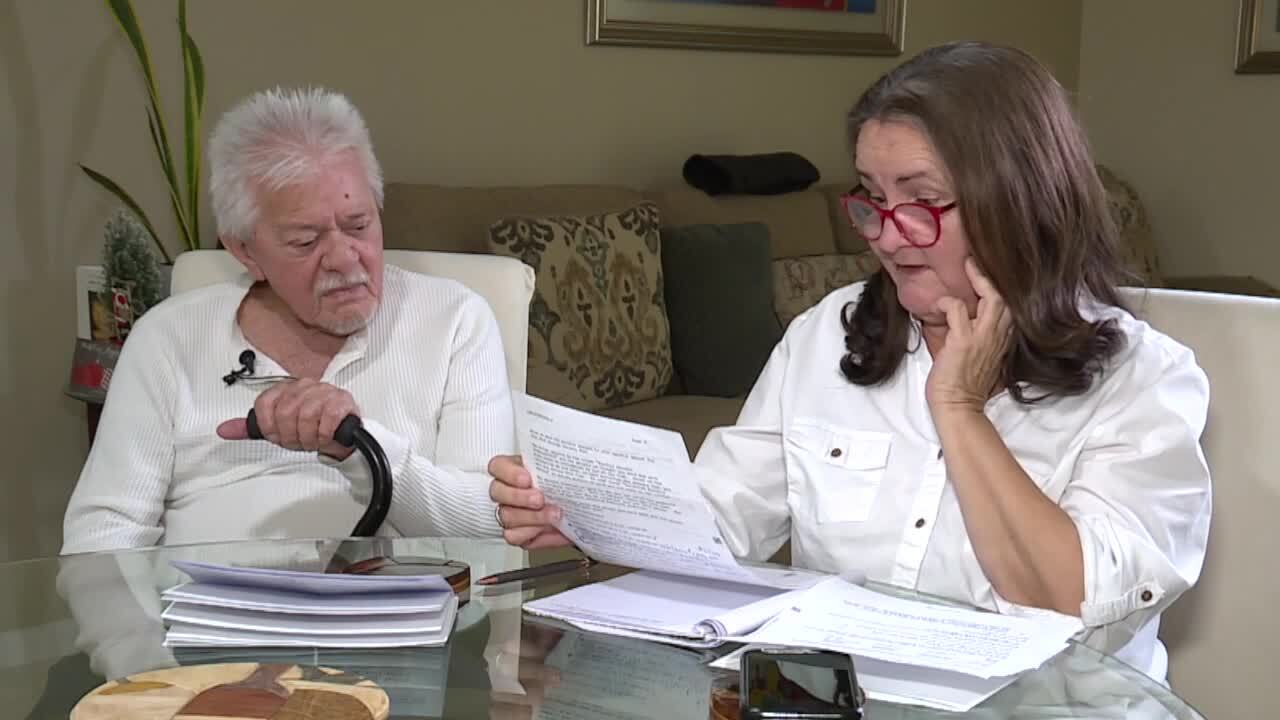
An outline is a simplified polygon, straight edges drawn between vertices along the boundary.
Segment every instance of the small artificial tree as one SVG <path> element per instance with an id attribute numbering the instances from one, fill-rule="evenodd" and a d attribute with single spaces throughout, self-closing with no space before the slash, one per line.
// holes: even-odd
<path id="1" fill-rule="evenodd" d="M 121 206 L 107 222 L 104 231 L 103 264 L 106 283 L 109 290 L 118 288 L 127 289 L 134 321 L 149 309 L 164 299 L 165 290 L 155 254 L 152 249 L 156 243 L 155 238 L 130 210 Z"/>

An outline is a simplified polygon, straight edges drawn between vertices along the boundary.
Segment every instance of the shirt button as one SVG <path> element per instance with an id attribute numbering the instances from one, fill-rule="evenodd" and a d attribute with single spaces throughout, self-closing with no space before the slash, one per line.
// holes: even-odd
<path id="1" fill-rule="evenodd" d="M 918 518 L 915 524 L 916 529 L 923 528 L 926 523 L 924 518 Z"/>
<path id="2" fill-rule="evenodd" d="M 1150 590 L 1144 590 L 1141 594 L 1141 598 L 1143 602 L 1150 602 L 1153 596 Z"/>
<path id="3" fill-rule="evenodd" d="M 842 454 L 842 450 L 839 448 L 834 448 L 830 450 L 830 456 L 833 458 L 839 458 Z"/>

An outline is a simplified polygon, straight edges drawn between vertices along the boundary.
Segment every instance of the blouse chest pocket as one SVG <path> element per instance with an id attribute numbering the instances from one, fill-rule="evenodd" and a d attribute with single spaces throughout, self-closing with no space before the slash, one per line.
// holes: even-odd
<path id="1" fill-rule="evenodd" d="M 797 420 L 792 426 L 786 437 L 788 472 L 792 479 L 792 490 L 800 495 L 799 503 L 821 523 L 863 522 L 869 518 L 879 489 L 884 480 L 892 443 L 892 434 L 883 432 L 851 429 L 815 421 Z"/>

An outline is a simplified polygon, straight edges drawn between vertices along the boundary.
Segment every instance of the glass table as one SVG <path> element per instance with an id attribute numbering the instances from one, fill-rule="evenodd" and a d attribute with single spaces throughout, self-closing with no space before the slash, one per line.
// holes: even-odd
<path id="1" fill-rule="evenodd" d="M 521 613 L 521 602 L 626 571 L 601 565 L 587 571 L 492 587 L 471 586 L 448 644 L 441 648 L 339 650 L 164 648 L 160 591 L 186 580 L 170 563 L 178 559 L 245 565 L 319 570 L 329 565 L 336 553 L 351 561 L 388 554 L 461 560 L 470 566 L 472 581 L 488 574 L 565 557 L 562 551 L 526 553 L 495 540 L 434 538 L 414 539 L 255 541 L 143 549 L 0 564 L 0 704 L 5 718 L 65 719 L 78 700 L 105 681 L 144 671 L 215 662 L 284 662 L 335 668 L 370 679 L 391 697 L 391 718 L 709 718 L 712 685 L 724 682 L 728 673 L 708 667 L 708 662 L 734 645 L 709 653 L 635 640 L 587 633 L 541 621 Z M 1025 675 L 968 713 L 951 713 L 868 701 L 867 718 L 1202 718 L 1167 688 L 1117 660 L 1075 643 L 1042 668 Z"/>

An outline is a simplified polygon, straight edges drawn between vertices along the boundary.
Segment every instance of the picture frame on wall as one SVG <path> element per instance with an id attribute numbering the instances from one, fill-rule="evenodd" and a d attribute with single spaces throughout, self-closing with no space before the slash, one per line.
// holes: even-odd
<path id="1" fill-rule="evenodd" d="M 1266 73 L 1280 73 L 1280 0 L 1240 0 L 1235 72 L 1239 74 Z"/>
<path id="2" fill-rule="evenodd" d="M 896 56 L 903 52 L 906 0 L 586 0 L 587 44 L 810 54 Z"/>

